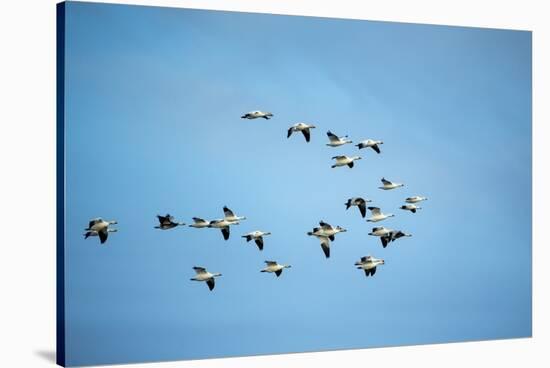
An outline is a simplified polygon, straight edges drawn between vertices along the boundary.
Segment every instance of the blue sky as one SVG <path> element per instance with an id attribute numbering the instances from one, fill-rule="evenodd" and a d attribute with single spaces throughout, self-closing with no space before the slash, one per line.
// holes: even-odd
<path id="1" fill-rule="evenodd" d="M 185 359 L 521 337 L 531 336 L 531 32 L 144 7 L 68 3 L 66 23 L 66 304 L 67 364 L 74 365 Z M 346 211 L 344 202 L 355 195 L 364 197 L 396 216 L 380 224 L 414 234 L 383 249 L 378 239 L 367 235 L 373 226 L 360 217 L 356 208 Z M 249 219 L 232 228 L 231 239 L 224 241 L 219 230 L 180 228 L 169 231 L 155 230 L 155 215 L 169 213 L 190 224 L 192 217 L 221 218 L 224 204 Z M 358 155 L 356 147 L 327 148 L 328 129 L 356 140 L 371 138 L 383 140 L 382 155 L 363 149 L 354 169 L 330 167 L 334 154 Z M 326 260 L 317 240 L 305 234 L 321 220 L 349 229 L 333 242 L 331 258 Z M 111 235 L 105 247 L 95 238 L 83 240 L 82 233 L 90 217 L 117 219 L 119 232 Z M 223 274 L 212 293 L 204 284 L 190 281 L 195 264 Z M 367 253 L 387 261 L 371 279 L 353 267 L 353 263 Z M 317 125 L 308 145 L 300 134 L 286 139 L 287 128 L 300 120 Z M 256 229 L 272 232 L 262 252 L 239 236 Z M 293 265 L 280 278 L 259 272 L 266 258 Z M 430 197 L 415 215 L 397 209 L 411 194 Z M 257 109 L 274 112 L 272 120 L 242 120 L 242 113 Z M 381 176 L 407 184 L 404 188 L 385 192 L 378 189 Z"/>

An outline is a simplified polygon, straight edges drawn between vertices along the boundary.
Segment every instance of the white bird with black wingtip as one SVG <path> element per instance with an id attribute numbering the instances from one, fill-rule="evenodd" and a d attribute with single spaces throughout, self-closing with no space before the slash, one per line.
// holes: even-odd
<path id="1" fill-rule="evenodd" d="M 384 248 L 390 243 L 402 237 L 411 237 L 412 235 L 404 232 L 400 230 L 396 230 L 390 229 L 383 227 L 374 227 L 368 235 L 380 237 L 382 244 Z"/>
<path id="2" fill-rule="evenodd" d="M 156 229 L 166 230 L 174 228 L 178 226 L 183 226 L 186 224 L 174 221 L 174 217 L 169 214 L 164 215 L 166 216 L 157 215 L 158 221 L 159 221 L 159 225 L 155 226 Z"/>
<path id="3" fill-rule="evenodd" d="M 419 202 L 428 200 L 428 198 L 427 197 L 419 196 L 413 196 L 405 199 L 406 202 L 409 203 L 414 204 Z"/>
<path id="4" fill-rule="evenodd" d="M 372 202 L 373 201 L 367 199 L 367 200 L 360 197 L 355 197 L 348 199 L 349 200 L 345 203 L 346 209 L 346 210 L 350 208 L 352 206 L 357 206 L 363 218 L 366 216 L 366 203 Z"/>
<path id="5" fill-rule="evenodd" d="M 423 208 L 414 204 L 405 204 L 400 207 L 400 209 L 409 211 L 413 213 L 416 213 L 418 209 L 419 210 Z"/>
<path id="6" fill-rule="evenodd" d="M 372 216 L 368 219 L 365 221 L 370 222 L 377 222 L 382 221 L 390 217 L 394 217 L 396 215 L 392 214 L 386 214 L 382 213 L 380 208 L 371 206 L 367 208 L 371 211 Z"/>
<path id="7" fill-rule="evenodd" d="M 304 135 L 306 142 L 310 142 L 311 134 L 310 130 L 316 128 L 316 126 L 314 125 L 304 123 L 300 122 L 300 123 L 295 124 L 288 129 L 287 134 L 287 139 L 288 137 L 289 139 L 293 132 L 300 132 Z"/>
<path id="8" fill-rule="evenodd" d="M 367 278 L 369 276 L 373 276 L 376 272 L 377 266 L 386 264 L 384 263 L 386 262 L 382 259 L 378 259 L 369 255 L 361 258 L 360 261 L 356 262 L 355 265 L 356 267 L 357 265 L 357 269 L 363 269 Z"/>
<path id="9" fill-rule="evenodd" d="M 196 271 L 196 276 L 190 279 L 192 281 L 197 281 L 206 282 L 207 285 L 210 291 L 214 290 L 215 284 L 215 278 L 223 275 L 220 273 L 210 273 L 203 267 L 196 266 L 192 268 Z"/>
<path id="10" fill-rule="evenodd" d="M 106 221 L 101 218 L 96 218 L 89 221 L 88 228 L 85 229 L 86 233 L 84 235 L 85 239 L 91 236 L 98 236 L 102 245 L 107 241 L 108 235 L 111 232 L 117 232 L 117 229 L 108 228 L 110 225 L 117 224 L 117 221 Z"/>
<path id="11" fill-rule="evenodd" d="M 287 268 L 291 268 L 291 265 L 281 264 L 279 264 L 275 261 L 270 261 L 267 260 L 265 261 L 266 267 L 259 272 L 275 273 L 276 276 L 279 277 L 284 269 Z"/>
<path id="12" fill-rule="evenodd" d="M 344 155 L 338 155 L 340 156 L 335 156 L 331 158 L 336 160 L 334 164 L 330 167 L 333 168 L 344 166 L 348 166 L 349 168 L 353 168 L 354 166 L 354 161 L 359 160 L 362 158 L 359 156 L 355 156 L 351 157 Z"/>
<path id="13" fill-rule="evenodd" d="M 360 149 L 367 148 L 372 148 L 376 153 L 380 154 L 380 150 L 379 145 L 383 144 L 383 141 L 377 140 L 368 139 L 363 141 L 362 141 L 355 145 Z"/>
<path id="14" fill-rule="evenodd" d="M 379 189 L 386 190 L 390 190 L 405 186 L 401 183 L 395 183 L 388 180 L 383 177 L 381 180 L 383 186 L 379 187 Z"/>
<path id="15" fill-rule="evenodd" d="M 210 223 L 210 221 L 205 220 L 201 218 L 195 217 L 191 218 L 193 219 L 194 223 L 189 225 L 189 227 L 200 228 L 208 228 Z"/>
<path id="16" fill-rule="evenodd" d="M 246 113 L 242 116 L 240 117 L 243 119 L 248 119 L 250 120 L 259 118 L 263 118 L 267 120 L 274 116 L 273 115 L 273 114 L 269 112 L 264 112 L 256 110 L 257 111 L 253 111 Z"/>
<path id="17" fill-rule="evenodd" d="M 264 246 L 263 236 L 267 236 L 272 234 L 269 232 L 258 231 L 254 231 L 243 235 L 242 238 L 245 238 L 248 243 L 252 240 L 254 240 L 259 250 L 262 251 Z"/>
<path id="18" fill-rule="evenodd" d="M 329 143 L 325 144 L 328 146 L 333 147 L 338 147 L 352 142 L 348 137 L 347 135 L 339 137 L 330 131 L 327 131 L 327 135 L 329 139 Z"/>

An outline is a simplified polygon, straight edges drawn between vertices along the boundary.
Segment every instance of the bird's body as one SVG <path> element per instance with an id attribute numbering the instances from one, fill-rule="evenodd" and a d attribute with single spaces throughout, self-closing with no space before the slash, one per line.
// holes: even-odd
<path id="1" fill-rule="evenodd" d="M 271 234 L 270 232 L 254 231 L 246 234 L 242 236 L 242 237 L 246 239 L 247 242 L 254 240 L 260 251 L 263 250 L 264 243 L 263 241 L 263 237 Z"/>
<path id="2" fill-rule="evenodd" d="M 358 207 L 362 217 L 364 218 L 366 215 L 366 203 L 371 202 L 373 201 L 369 200 L 366 200 L 360 197 L 355 197 L 348 199 L 349 200 L 345 203 L 346 207 L 346 210 L 350 208 L 352 206 L 356 206 Z"/>
<path id="3" fill-rule="evenodd" d="M 304 123 L 300 122 L 300 123 L 295 124 L 288 129 L 287 134 L 287 139 L 288 137 L 289 139 L 293 132 L 300 132 L 304 135 L 306 142 L 310 142 L 310 129 L 316 128 L 316 126 L 314 125 Z"/>
<path id="4" fill-rule="evenodd" d="M 200 267 L 196 266 L 192 268 L 194 269 L 196 273 L 195 277 L 191 278 L 192 281 L 199 281 L 206 282 L 208 286 L 211 291 L 214 289 L 215 285 L 215 277 L 218 277 L 223 275 L 220 273 L 211 273 L 207 271 L 204 267 Z"/>
<path id="5" fill-rule="evenodd" d="M 428 198 L 420 196 L 412 196 L 414 197 L 409 197 L 404 200 L 408 203 L 414 204 L 423 201 L 427 200 Z"/>
<path id="6" fill-rule="evenodd" d="M 174 217 L 169 214 L 164 215 L 166 216 L 157 215 L 158 221 L 159 221 L 159 225 L 155 226 L 155 228 L 163 230 L 166 230 L 174 228 L 178 226 L 183 226 L 186 224 L 185 223 L 174 222 Z"/>
<path id="7" fill-rule="evenodd" d="M 193 217 L 193 219 L 194 223 L 189 225 L 190 227 L 199 228 L 208 228 L 210 223 L 210 222 L 198 217 Z"/>
<path id="8" fill-rule="evenodd" d="M 394 217 L 394 214 L 385 214 L 381 212 L 380 208 L 376 207 L 368 207 L 368 208 L 371 212 L 372 216 L 368 219 L 365 221 L 370 222 L 377 222 L 382 221 L 390 217 Z"/>
<path id="9" fill-rule="evenodd" d="M 109 232 L 116 232 L 116 229 L 110 229 L 109 226 L 113 224 L 117 224 L 117 221 L 106 221 L 101 218 L 96 218 L 89 221 L 88 228 L 85 229 L 86 233 L 84 235 L 85 239 L 91 236 L 98 236 L 100 239 L 100 243 L 103 244 L 105 243 L 108 237 Z"/>
<path id="10" fill-rule="evenodd" d="M 354 167 L 354 161 L 356 160 L 360 160 L 361 158 L 360 156 L 356 156 L 350 157 L 343 155 L 339 156 L 335 156 L 331 158 L 336 160 L 335 163 L 330 167 L 334 168 L 338 167 L 345 166 L 347 165 L 350 169 Z"/>
<path id="11" fill-rule="evenodd" d="M 381 181 L 383 185 L 384 186 L 379 187 L 379 189 L 386 190 L 390 190 L 405 186 L 401 183 L 395 183 L 388 180 L 384 178 L 382 178 Z"/>
<path id="12" fill-rule="evenodd" d="M 279 264 L 275 261 L 265 261 L 266 267 L 259 272 L 275 273 L 277 277 L 279 277 L 284 269 L 287 268 L 291 268 L 291 265 Z"/>
<path id="13" fill-rule="evenodd" d="M 376 273 L 376 269 L 378 265 L 384 265 L 385 263 L 383 259 L 378 259 L 373 257 L 369 255 L 369 256 L 362 257 L 359 261 L 355 263 L 355 266 L 357 266 L 357 269 L 363 269 L 365 272 L 365 274 L 368 278 L 368 276 L 372 276 Z"/>
<path id="14" fill-rule="evenodd" d="M 337 147 L 341 146 L 345 144 L 352 143 L 352 141 L 348 139 L 348 136 L 344 136 L 340 137 L 334 134 L 330 131 L 327 131 L 327 135 L 329 139 L 329 143 L 325 144 L 328 146 L 333 147 Z"/>
<path id="15" fill-rule="evenodd" d="M 423 208 L 413 204 L 406 204 L 401 206 L 400 209 L 411 211 L 412 213 L 416 213 L 417 211 L 418 210 Z"/>
<path id="16" fill-rule="evenodd" d="M 367 148 L 372 148 L 376 153 L 380 154 L 380 150 L 379 145 L 383 144 L 383 141 L 377 140 L 368 139 L 358 143 L 356 146 L 360 149 Z"/>
<path id="17" fill-rule="evenodd" d="M 251 119 L 263 118 L 267 120 L 274 116 L 273 115 L 273 114 L 269 112 L 264 112 L 260 111 L 256 110 L 258 111 L 252 111 L 244 114 L 244 115 L 240 118 L 252 120 Z"/>

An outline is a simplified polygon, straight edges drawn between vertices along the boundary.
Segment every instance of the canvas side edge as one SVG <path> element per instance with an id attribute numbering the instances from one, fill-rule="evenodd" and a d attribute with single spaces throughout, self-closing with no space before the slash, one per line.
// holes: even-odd
<path id="1" fill-rule="evenodd" d="M 56 122 L 56 363 L 61 366 L 65 366 L 66 362 L 65 345 L 65 255 L 64 249 L 65 243 L 65 164 L 64 160 L 65 152 L 65 142 L 64 138 L 65 128 L 65 25 L 65 2 L 56 4 Z"/>

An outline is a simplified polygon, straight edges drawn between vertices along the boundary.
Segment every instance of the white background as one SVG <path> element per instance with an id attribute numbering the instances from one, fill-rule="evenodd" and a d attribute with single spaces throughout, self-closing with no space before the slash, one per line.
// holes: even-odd
<path id="1" fill-rule="evenodd" d="M 1 2 L 0 19 L 0 164 L 0 294 L 0 367 L 45 367 L 54 365 L 55 347 L 55 0 L 13 1 Z M 533 30 L 533 159 L 534 163 L 533 282 L 533 339 L 527 339 L 301 354 L 133 365 L 137 367 L 257 367 L 362 365 L 441 367 L 489 366 L 510 367 L 543 367 L 550 362 L 549 294 L 548 289 L 550 252 L 544 234 L 546 227 L 544 212 L 550 205 L 548 199 L 548 131 L 550 96 L 549 92 L 550 40 L 549 14 L 544 1 L 468 1 L 415 0 L 357 1 L 347 0 L 331 1 L 299 0 L 147 1 L 130 0 L 135 4 L 142 4 L 365 19 Z M 509 143 L 510 150 L 530 149 Z M 498 185 L 498 183 L 478 183 L 482 185 Z"/>

